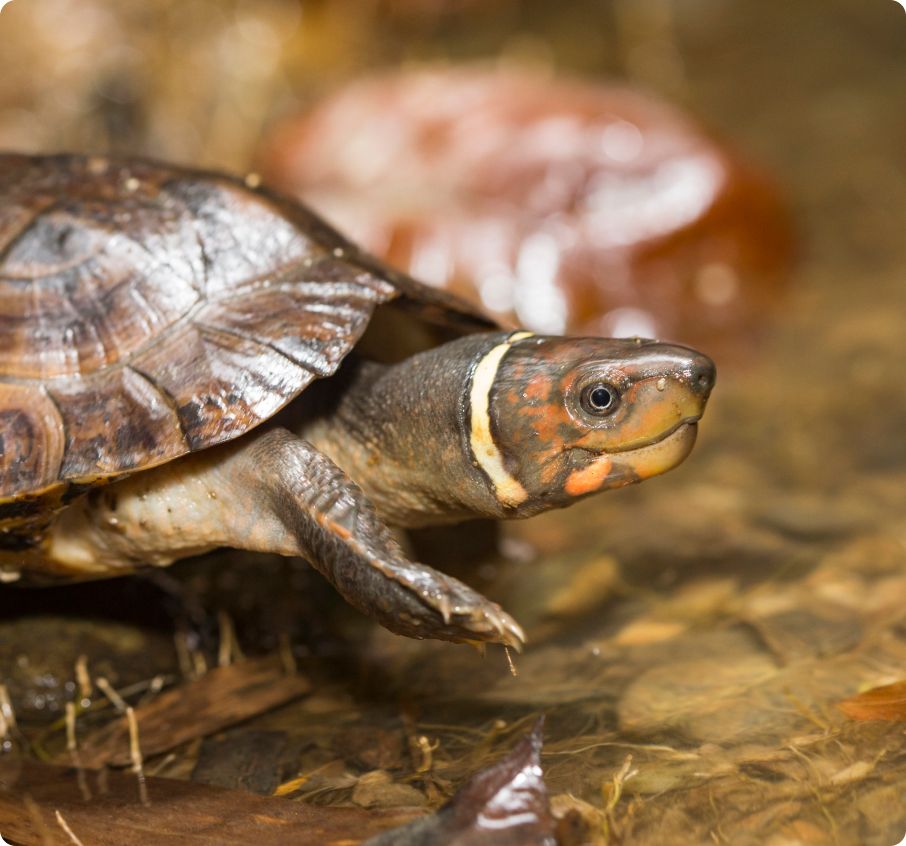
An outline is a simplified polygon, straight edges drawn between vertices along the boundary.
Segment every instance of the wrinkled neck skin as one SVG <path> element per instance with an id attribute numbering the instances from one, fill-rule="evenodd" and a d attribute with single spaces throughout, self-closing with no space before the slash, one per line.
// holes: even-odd
<path id="1" fill-rule="evenodd" d="M 385 365 L 350 357 L 335 378 L 311 387 L 304 396 L 305 416 L 293 423 L 294 430 L 324 452 L 361 486 L 386 522 L 409 528 L 455 522 L 482 516 L 501 518 L 507 516 L 481 471 L 474 465 L 468 445 L 469 417 L 469 390 L 473 368 L 506 334 L 472 335 L 410 357 L 399 364 Z"/>

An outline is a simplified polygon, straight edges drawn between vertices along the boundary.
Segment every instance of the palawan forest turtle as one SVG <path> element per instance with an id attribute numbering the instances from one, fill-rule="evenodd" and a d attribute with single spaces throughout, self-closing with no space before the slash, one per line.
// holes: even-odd
<path id="1" fill-rule="evenodd" d="M 144 161 L 65 155 L 47 157 L 0 154 L 0 573 L 6 582 L 44 577 L 93 578 L 161 564 L 220 546 L 303 556 L 353 605 L 395 632 L 417 637 L 522 644 L 522 630 L 506 613 L 463 583 L 407 558 L 387 524 L 412 527 L 477 517 L 524 517 L 666 471 L 688 455 L 714 378 L 712 361 L 691 349 L 650 341 L 536 336 L 526 332 L 504 332 L 457 300 L 391 270 L 353 246 L 302 206 L 246 181 Z M 394 348 L 396 329 L 365 333 L 383 314 L 446 328 L 448 339 L 389 363 L 364 351 Z"/>

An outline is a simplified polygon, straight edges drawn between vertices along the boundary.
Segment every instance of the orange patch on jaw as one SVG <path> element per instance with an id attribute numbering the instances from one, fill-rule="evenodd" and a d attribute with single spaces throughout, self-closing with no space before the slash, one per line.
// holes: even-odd
<path id="1" fill-rule="evenodd" d="M 579 496 L 593 492 L 599 489 L 606 479 L 612 467 L 611 457 L 605 454 L 597 457 L 584 467 L 572 471 L 567 478 L 564 489 L 569 496 Z"/>

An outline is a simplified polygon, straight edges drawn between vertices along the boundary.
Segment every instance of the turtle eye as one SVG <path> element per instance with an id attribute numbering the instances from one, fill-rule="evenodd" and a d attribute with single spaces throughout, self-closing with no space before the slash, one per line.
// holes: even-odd
<path id="1" fill-rule="evenodd" d="M 613 386 L 604 382 L 596 382 L 586 387 L 582 392 L 580 401 L 584 411 L 595 416 L 605 416 L 613 413 L 618 407 L 620 398 L 617 389 Z"/>

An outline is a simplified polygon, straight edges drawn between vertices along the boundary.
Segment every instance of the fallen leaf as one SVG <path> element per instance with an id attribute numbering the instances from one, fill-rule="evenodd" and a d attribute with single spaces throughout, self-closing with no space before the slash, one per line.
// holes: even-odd
<path id="1" fill-rule="evenodd" d="M 540 765 L 542 720 L 538 720 L 531 733 L 500 761 L 475 775 L 460 789 L 447 805 L 431 816 L 419 819 L 401 828 L 386 832 L 369 841 L 365 846 L 555 846 L 555 821 L 552 815 Z"/>
<path id="2" fill-rule="evenodd" d="M 838 703 L 839 709 L 850 718 L 856 720 L 871 720 L 906 721 L 906 681 L 900 681 L 875 688 L 846 699 Z"/>
<path id="3" fill-rule="evenodd" d="M 413 819 L 413 811 L 376 812 L 355 808 L 322 807 L 202 784 L 155 777 L 145 778 L 145 790 L 140 792 L 135 774 L 117 771 L 80 770 L 28 762 L 11 773 L 4 772 L 0 785 L 0 831 L 20 846 L 48 846 L 47 831 L 56 833 L 53 844 L 71 843 L 59 829 L 55 814 L 58 810 L 80 841 L 91 846 L 212 846 L 246 846 L 252 842 L 257 846 L 353 846 L 378 832 Z M 144 791 L 147 802 L 140 801 Z"/>

